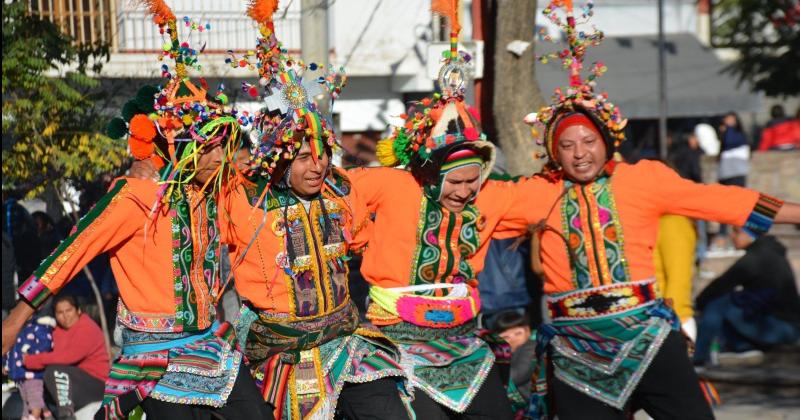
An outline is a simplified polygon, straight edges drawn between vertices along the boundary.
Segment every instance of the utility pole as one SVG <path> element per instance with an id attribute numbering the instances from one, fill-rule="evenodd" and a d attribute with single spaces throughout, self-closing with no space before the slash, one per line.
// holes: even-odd
<path id="1" fill-rule="evenodd" d="M 329 38 L 328 11 L 329 9 L 328 0 L 301 0 L 301 46 L 302 58 L 305 63 L 316 63 L 319 68 L 323 69 L 327 69 L 329 62 Z M 329 111 L 329 104 L 327 100 L 317 102 L 324 115 L 328 115 Z"/>
<path id="2" fill-rule="evenodd" d="M 664 0 L 658 0 L 658 59 L 659 71 L 658 69 L 659 85 L 658 91 L 659 99 L 659 119 L 658 123 L 659 143 L 659 157 L 663 160 L 667 160 L 667 105 L 668 107 L 666 92 L 666 73 L 665 54 L 666 48 L 664 30 Z"/>

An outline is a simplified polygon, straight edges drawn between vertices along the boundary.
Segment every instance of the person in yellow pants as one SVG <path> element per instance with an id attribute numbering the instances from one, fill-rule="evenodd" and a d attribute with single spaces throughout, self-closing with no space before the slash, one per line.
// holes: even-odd
<path id="1" fill-rule="evenodd" d="M 674 310 L 680 319 L 684 331 L 694 340 L 696 336 L 696 325 L 693 317 L 694 313 L 692 302 L 692 281 L 694 273 L 695 259 L 695 250 L 697 235 L 693 220 L 685 216 L 677 215 L 663 215 L 659 221 L 659 231 L 654 256 L 657 284 L 663 295 L 664 299 L 671 301 Z"/>

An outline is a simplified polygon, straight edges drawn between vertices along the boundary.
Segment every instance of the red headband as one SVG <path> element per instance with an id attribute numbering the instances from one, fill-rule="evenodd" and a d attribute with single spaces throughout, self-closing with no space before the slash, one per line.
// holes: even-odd
<path id="1" fill-rule="evenodd" d="M 454 161 L 478 156 L 478 155 L 473 149 L 465 148 L 451 153 L 446 157 L 445 162 L 450 162 Z"/>
<path id="2" fill-rule="evenodd" d="M 551 154 L 553 159 L 557 159 L 557 144 L 561 135 L 567 128 L 578 125 L 583 126 L 592 131 L 601 139 L 604 138 L 593 121 L 583 113 L 576 112 L 562 118 L 557 124 L 552 137 L 552 147 Z"/>

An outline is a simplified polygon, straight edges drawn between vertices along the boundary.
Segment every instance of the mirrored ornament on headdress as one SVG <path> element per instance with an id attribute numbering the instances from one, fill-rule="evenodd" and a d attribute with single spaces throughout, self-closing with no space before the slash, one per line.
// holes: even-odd
<path id="1" fill-rule="evenodd" d="M 454 57 L 451 56 L 452 52 L 447 50 L 446 54 L 448 57 L 443 60 L 444 62 L 438 74 L 437 80 L 443 97 L 463 96 L 465 90 L 471 74 L 471 59 L 470 55 L 463 51 L 458 51 Z"/>
<path id="2" fill-rule="evenodd" d="M 264 98 L 264 103 L 267 109 L 271 112 L 277 111 L 285 115 L 290 110 L 295 110 L 310 106 L 313 98 L 323 93 L 322 88 L 318 80 L 305 80 L 298 77 L 294 69 L 292 69 L 280 75 L 276 82 L 266 88 L 267 93 Z"/>

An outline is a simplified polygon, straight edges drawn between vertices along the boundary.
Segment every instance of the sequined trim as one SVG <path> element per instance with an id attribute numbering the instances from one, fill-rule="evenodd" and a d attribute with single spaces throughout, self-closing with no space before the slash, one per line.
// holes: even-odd
<path id="1" fill-rule="evenodd" d="M 628 380 L 620 395 L 615 399 L 586 385 L 579 381 L 575 381 L 563 373 L 560 369 L 556 368 L 554 374 L 559 379 L 572 387 L 572 388 L 601 401 L 618 409 L 623 409 L 632 393 L 636 388 L 663 344 L 671 329 L 668 323 L 662 319 L 654 318 L 648 325 L 659 323 L 662 324 L 650 345 L 645 356 L 633 375 Z M 596 370 L 598 365 L 594 363 L 581 361 L 592 368 Z M 569 354 L 560 353 L 568 357 L 573 356 L 578 356 L 573 352 Z"/>
<path id="2" fill-rule="evenodd" d="M 120 298 L 117 307 L 117 320 L 123 325 L 133 330 L 146 332 L 161 333 L 166 333 L 175 332 L 174 329 L 176 323 L 174 314 L 152 313 L 142 313 L 129 310 Z"/>
<path id="3" fill-rule="evenodd" d="M 172 403 L 192 405 L 205 405 L 215 407 L 221 407 L 225 405 L 236 381 L 241 364 L 242 358 L 242 353 L 235 351 L 230 355 L 233 359 L 231 368 L 227 369 L 228 377 L 225 386 L 220 392 L 219 396 L 211 397 L 179 397 L 167 394 L 159 391 L 157 386 L 148 396 L 154 399 Z"/>

